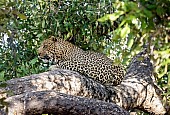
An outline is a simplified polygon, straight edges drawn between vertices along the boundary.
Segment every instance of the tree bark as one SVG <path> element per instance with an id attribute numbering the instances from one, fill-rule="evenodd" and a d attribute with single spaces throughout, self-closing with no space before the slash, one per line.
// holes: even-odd
<path id="1" fill-rule="evenodd" d="M 77 96 L 68 95 L 63 93 L 59 93 L 54 91 L 39 91 L 35 92 L 29 92 L 19 95 L 14 96 L 7 98 L 6 102 L 16 102 L 14 103 L 10 103 L 8 106 L 8 114 L 13 115 L 16 111 L 17 115 L 32 115 L 46 113 L 50 114 L 69 115 L 115 115 L 129 115 L 129 113 L 120 107 L 113 103 L 110 103 L 94 99 L 85 98 Z"/>
<path id="2" fill-rule="evenodd" d="M 154 81 L 153 76 L 153 67 L 151 63 L 146 49 L 143 50 L 133 58 L 127 69 L 127 72 L 121 84 L 114 87 L 106 87 L 95 81 L 84 76 L 79 74 L 79 73 L 67 70 L 58 69 L 38 74 L 27 76 L 22 78 L 14 79 L 10 80 L 6 82 L 6 87 L 0 89 L 1 92 L 5 92 L 2 94 L 0 94 L 1 97 L 5 97 L 7 102 L 11 104 L 9 100 L 12 98 L 17 100 L 17 96 L 23 96 L 29 93 L 34 97 L 34 95 L 39 95 L 40 91 L 49 92 L 46 90 L 51 90 L 56 92 L 63 93 L 68 95 L 79 96 L 84 99 L 88 98 L 91 100 L 95 99 L 117 104 L 119 106 L 112 106 L 117 108 L 122 107 L 127 110 L 136 109 L 136 108 L 150 113 L 161 114 L 165 114 L 165 110 L 162 103 L 161 95 L 161 91 Z M 13 96 L 11 98 L 11 93 L 6 93 L 11 91 Z M 23 102 L 24 107 L 26 107 L 25 102 Z M 83 101 L 79 100 L 80 103 L 84 103 Z M 76 109 L 75 113 L 78 111 L 82 111 Z M 44 103 L 43 97 L 41 102 Z M 68 108 L 66 104 L 64 108 Z M 88 110 L 93 108 L 89 108 L 86 112 L 88 113 Z M 34 91 L 36 93 L 30 93 Z M 32 103 L 29 100 L 28 103 Z M 119 109 L 123 112 L 124 110 Z M 54 101 L 56 103 L 59 101 Z M 75 108 L 74 106 L 71 108 Z M 13 111 L 17 111 L 16 109 Z M 95 107 L 98 108 L 98 106 Z"/>

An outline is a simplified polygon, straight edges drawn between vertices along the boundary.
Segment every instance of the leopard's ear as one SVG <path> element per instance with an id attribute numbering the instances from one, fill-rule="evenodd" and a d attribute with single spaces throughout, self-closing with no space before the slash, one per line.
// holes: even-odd
<path id="1" fill-rule="evenodd" d="M 50 36 L 49 39 L 53 41 L 57 41 L 57 38 L 53 36 Z"/>

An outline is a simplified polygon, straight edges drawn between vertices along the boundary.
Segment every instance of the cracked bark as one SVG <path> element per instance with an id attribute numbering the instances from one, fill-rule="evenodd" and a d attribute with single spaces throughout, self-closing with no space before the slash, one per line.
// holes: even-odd
<path id="1" fill-rule="evenodd" d="M 101 100 L 101 106 L 107 102 L 107 104 L 115 103 L 116 105 L 112 107 L 118 108 L 123 112 L 128 115 L 124 110 L 119 107 L 129 110 L 136 108 L 150 113 L 161 114 L 165 114 L 165 110 L 161 101 L 161 91 L 157 85 L 156 86 L 155 80 L 151 77 L 153 77 L 153 67 L 151 63 L 146 49 L 135 56 L 132 60 L 127 69 L 127 72 L 121 84 L 114 87 L 107 88 L 100 84 L 101 83 L 96 82 L 91 79 L 87 78 L 79 73 L 67 70 L 57 69 L 50 71 L 38 74 L 27 76 L 22 78 L 14 79 L 10 80 L 6 82 L 7 86 L 5 88 L 1 88 L 0 91 L 3 92 L 12 91 L 13 97 L 7 93 L 0 94 L 1 97 L 7 97 L 6 102 L 11 103 L 10 99 L 17 100 L 17 96 L 23 96 L 29 93 L 32 93 L 29 95 L 40 95 L 38 93 L 45 92 L 49 92 L 46 90 L 50 90 L 54 92 L 62 93 L 69 95 L 75 96 L 75 98 L 79 98 L 91 100 L 95 99 L 97 100 Z M 28 102 L 30 101 L 23 101 L 22 104 L 26 107 L 31 107 L 26 104 L 34 101 Z M 77 110 L 71 110 L 73 111 L 79 111 L 79 115 L 82 113 L 81 109 Z M 7 108 L 14 111 L 9 112 L 13 112 L 17 109 L 11 109 L 13 106 Z M 22 112 L 26 113 L 28 109 L 24 108 Z M 41 102 L 44 103 L 43 97 Z M 17 103 L 19 101 L 12 101 Z M 49 102 L 53 102 L 50 99 Z M 57 103 L 59 101 L 53 101 Z M 27 99 L 24 98 L 24 100 L 29 100 Z M 80 100 L 76 103 L 81 102 Z M 96 110 L 98 107 L 96 105 Z M 88 108 L 91 109 L 93 108 Z M 50 108 L 49 111 L 50 113 Z M 107 110 L 102 110 L 105 111 Z"/>
<path id="2" fill-rule="evenodd" d="M 121 115 L 129 115 L 129 113 L 120 107 L 115 104 L 93 99 L 86 98 L 77 96 L 68 95 L 63 93 L 59 93 L 54 91 L 49 91 L 48 89 L 48 91 L 28 92 L 27 93 L 15 96 L 10 97 L 5 101 L 12 102 L 16 102 L 14 103 L 10 103 L 10 105 L 8 105 L 8 113 L 10 113 L 10 115 L 12 115 L 15 113 L 17 113 L 17 115 L 33 115 L 38 114 L 38 115 L 43 113 L 65 115 Z"/>

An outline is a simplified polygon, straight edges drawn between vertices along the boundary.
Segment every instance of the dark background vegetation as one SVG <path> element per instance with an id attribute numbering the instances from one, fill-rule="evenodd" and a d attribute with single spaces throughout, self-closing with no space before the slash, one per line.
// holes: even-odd
<path id="1" fill-rule="evenodd" d="M 0 0 L 0 81 L 5 81 L 12 78 L 16 78 L 36 73 L 38 73 L 48 70 L 37 57 L 37 49 L 42 41 L 52 35 L 66 39 L 77 45 L 85 50 L 92 50 L 106 54 L 109 58 L 114 59 L 114 63 L 120 63 L 126 67 L 133 56 L 140 51 L 142 48 L 147 46 L 150 52 L 152 61 L 154 63 L 155 71 L 155 77 L 158 83 L 165 92 L 164 95 L 164 99 L 165 103 L 170 103 L 170 80 L 167 79 L 170 78 L 170 0 L 84 0 L 41 0 Z"/>

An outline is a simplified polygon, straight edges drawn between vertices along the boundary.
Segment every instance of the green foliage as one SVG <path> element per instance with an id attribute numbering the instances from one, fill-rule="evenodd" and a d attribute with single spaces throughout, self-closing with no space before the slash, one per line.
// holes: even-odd
<path id="1" fill-rule="evenodd" d="M 123 1 L 117 1 L 113 4 L 115 12 L 112 14 L 108 14 L 97 20 L 100 22 L 104 22 L 108 20 L 109 20 L 113 23 L 117 23 L 117 21 L 119 22 L 119 26 L 114 30 L 112 39 L 125 39 L 126 49 L 125 47 L 125 52 L 122 53 L 123 57 L 123 58 L 128 57 L 129 57 L 128 51 L 129 49 L 131 53 L 130 56 L 131 57 L 135 54 L 140 51 L 143 45 L 147 44 L 151 51 L 152 58 L 155 63 L 156 68 L 155 71 L 158 75 L 158 80 L 160 77 L 161 79 L 164 74 L 168 74 L 169 77 L 170 75 L 169 71 L 170 65 L 170 46 L 169 39 L 170 41 L 169 30 L 170 28 L 169 23 L 170 25 L 169 19 L 170 9 L 168 6 L 170 3 L 168 0 L 163 1 L 163 0 L 159 1 L 155 0 L 151 2 L 152 1 L 139 0 L 141 1 L 135 2 L 129 1 L 125 1 L 121 0 Z M 154 52 L 152 52 L 152 48 L 154 48 Z M 123 62 L 127 63 L 126 61 Z M 122 59 L 125 60 L 127 59 Z"/>
<path id="2" fill-rule="evenodd" d="M 97 0 L 90 1 L 74 0 L 70 1 L 66 0 L 27 0 L 22 1 L 20 0 L 15 1 L 13 0 L 0 0 L 0 37 L 1 35 L 0 44 L 0 81 L 4 81 L 9 79 L 41 72 L 47 70 L 47 67 L 42 64 L 40 60 L 38 60 L 36 51 L 39 46 L 40 42 L 50 35 L 54 35 L 69 40 L 85 50 L 89 49 L 104 53 L 114 60 L 115 63 L 121 63 L 124 65 L 128 65 L 130 59 L 143 48 L 142 47 L 147 45 L 151 55 L 151 58 L 155 66 L 155 73 L 159 74 L 156 78 L 160 86 L 167 92 L 165 94 L 168 98 L 170 83 L 170 65 L 170 38 L 169 34 L 170 30 L 170 7 L 169 9 L 170 4 L 169 0 L 138 0 L 134 1 L 130 0 L 109 0 L 95 1 Z"/>
<path id="3" fill-rule="evenodd" d="M 122 11 L 116 11 L 116 12 L 112 14 L 108 14 L 103 17 L 99 18 L 98 21 L 100 22 L 104 22 L 108 20 L 112 21 L 116 21 L 116 19 L 117 19 L 126 12 Z"/>

